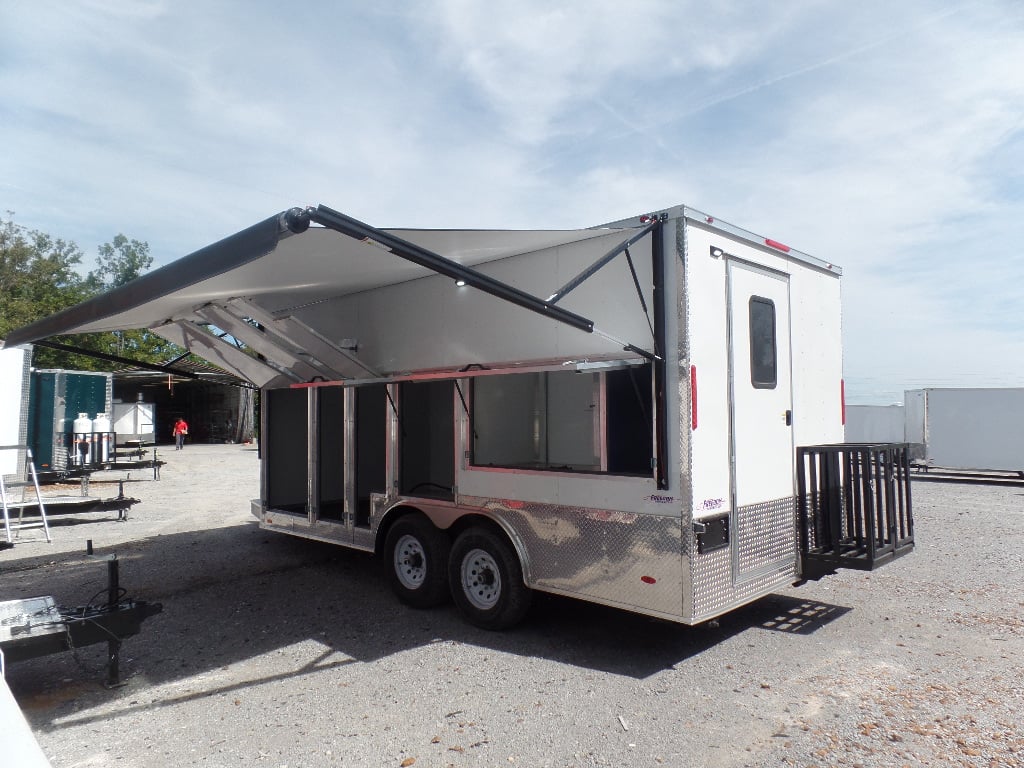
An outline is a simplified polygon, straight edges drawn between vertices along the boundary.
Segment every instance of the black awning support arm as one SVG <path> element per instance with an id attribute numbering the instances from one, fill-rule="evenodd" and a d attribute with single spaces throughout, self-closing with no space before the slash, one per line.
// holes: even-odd
<path id="1" fill-rule="evenodd" d="M 655 355 L 659 354 L 657 347 L 657 337 L 647 304 L 645 299 L 643 293 L 635 267 L 628 248 L 625 248 L 625 254 L 628 266 L 631 273 L 634 284 L 640 304 L 648 323 L 651 333 L 655 343 Z"/>
<path id="2" fill-rule="evenodd" d="M 655 219 L 641 230 L 615 247 L 560 288 L 547 299 L 548 304 L 555 304 L 610 262 L 617 256 L 652 231 L 655 227 L 661 223 L 659 219 Z"/>
<path id="3" fill-rule="evenodd" d="M 544 300 L 398 237 L 352 218 L 321 204 L 317 208 L 291 209 L 284 214 L 284 221 L 290 231 L 297 233 L 305 231 L 311 221 L 353 238 L 378 247 L 394 255 L 487 293 L 553 320 L 560 322 L 587 333 L 593 333 L 594 322 L 567 310 L 554 306 L 553 302 Z"/>
<path id="4" fill-rule="evenodd" d="M 34 345 L 93 358 L 125 365 L 193 379 L 199 379 L 200 375 L 170 367 L 174 362 L 178 362 L 185 356 L 180 356 L 170 363 L 163 365 L 155 364 L 114 355 L 97 351 L 89 350 L 45 340 L 32 341 Z"/>
<path id="5" fill-rule="evenodd" d="M 657 361 L 662 359 L 660 355 L 656 352 L 650 352 L 609 334 L 596 327 L 593 332 L 601 337 L 618 345 L 625 351 L 631 352 L 640 356 L 650 361 Z"/>

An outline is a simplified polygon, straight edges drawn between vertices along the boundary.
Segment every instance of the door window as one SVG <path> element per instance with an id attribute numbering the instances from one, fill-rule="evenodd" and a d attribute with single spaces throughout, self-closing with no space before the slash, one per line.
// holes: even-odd
<path id="1" fill-rule="evenodd" d="M 749 301 L 750 357 L 751 383 L 754 388 L 763 389 L 774 389 L 777 384 L 777 357 L 775 305 L 771 300 L 753 295 Z"/>

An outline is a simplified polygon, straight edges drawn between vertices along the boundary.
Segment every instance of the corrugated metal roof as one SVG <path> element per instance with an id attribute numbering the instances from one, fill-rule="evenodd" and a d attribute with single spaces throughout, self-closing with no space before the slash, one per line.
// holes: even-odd
<path id="1" fill-rule="evenodd" d="M 173 362 L 173 367 L 176 372 L 181 372 L 192 375 L 185 376 L 174 373 L 162 373 L 157 371 L 136 367 L 129 366 L 113 371 L 113 375 L 118 378 L 138 382 L 165 382 L 169 379 L 175 383 L 192 380 L 237 386 L 251 386 L 250 383 L 231 373 L 204 361 L 196 359 L 184 359 Z"/>

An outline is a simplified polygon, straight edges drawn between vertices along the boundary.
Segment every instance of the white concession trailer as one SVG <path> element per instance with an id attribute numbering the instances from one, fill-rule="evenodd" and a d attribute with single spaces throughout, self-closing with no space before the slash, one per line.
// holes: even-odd
<path id="1" fill-rule="evenodd" d="M 286 211 L 113 291 L 11 334 L 13 344 L 65 333 L 145 327 L 261 387 L 261 489 L 251 507 L 262 528 L 382 553 L 395 591 L 407 603 L 425 608 L 451 597 L 470 622 L 489 628 L 509 627 L 525 615 L 532 589 L 562 594 L 689 624 L 705 621 L 784 586 L 847 566 L 869 569 L 911 549 L 913 543 L 904 453 L 889 446 L 844 446 L 839 267 L 681 205 L 586 229 L 519 231 L 377 229 L 321 205 Z"/>

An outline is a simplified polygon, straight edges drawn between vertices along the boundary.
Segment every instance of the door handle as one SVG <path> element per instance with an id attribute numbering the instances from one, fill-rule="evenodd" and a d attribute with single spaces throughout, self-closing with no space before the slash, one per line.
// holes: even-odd
<path id="1" fill-rule="evenodd" d="M 791 409 L 787 409 L 784 414 L 784 419 L 786 426 L 792 426 L 793 422 L 793 413 Z"/>

